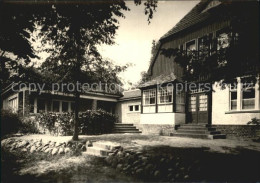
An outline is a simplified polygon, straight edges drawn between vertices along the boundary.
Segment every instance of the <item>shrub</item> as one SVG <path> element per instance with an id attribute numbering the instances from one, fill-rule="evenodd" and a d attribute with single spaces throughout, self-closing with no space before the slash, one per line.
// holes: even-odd
<path id="1" fill-rule="evenodd" d="M 90 110 L 89 110 L 80 114 L 80 123 L 81 133 L 83 134 L 87 134 L 91 135 L 96 134 L 103 134 L 110 133 L 112 130 L 114 126 L 114 124 L 117 119 L 118 118 L 114 115 L 110 113 L 100 109 L 94 111 Z"/>
<path id="2" fill-rule="evenodd" d="M 246 124 L 251 125 L 260 125 L 260 119 L 254 118 L 252 118 L 251 121 L 250 121 Z"/>
<path id="3" fill-rule="evenodd" d="M 36 119 L 41 127 L 42 127 L 50 133 L 56 135 L 72 135 L 73 133 L 73 123 L 74 125 L 73 118 L 73 114 L 71 113 L 63 113 L 59 114 L 55 113 L 42 113 L 36 117 Z"/>
<path id="4" fill-rule="evenodd" d="M 12 113 L 11 110 L 1 110 L 1 137 L 2 137 L 8 134 L 17 133 L 22 124 L 21 120 L 17 114 L 16 113 Z"/>
<path id="5" fill-rule="evenodd" d="M 31 118 L 23 118 L 22 121 L 20 129 L 19 127 L 19 132 L 22 133 L 26 133 L 35 134 L 40 133 L 38 128 L 36 120 Z"/>

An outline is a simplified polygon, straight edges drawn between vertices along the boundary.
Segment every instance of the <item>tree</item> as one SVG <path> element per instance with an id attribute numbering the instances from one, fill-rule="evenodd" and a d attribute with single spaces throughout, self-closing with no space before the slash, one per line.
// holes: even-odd
<path id="1" fill-rule="evenodd" d="M 97 45 L 103 44 L 114 45 L 114 38 L 118 25 L 117 17 L 124 17 L 122 11 L 130 10 L 126 6 L 124 1 L 120 0 L 118 1 L 114 1 L 102 3 L 95 3 L 93 2 L 80 4 L 76 3 L 69 4 L 63 3 L 52 4 L 50 8 L 51 12 L 45 11 L 48 13 L 38 23 L 42 26 L 41 30 L 43 38 L 43 43 L 48 43 L 53 45 L 53 49 L 48 49 L 48 52 L 51 54 L 42 66 L 46 69 L 50 70 L 54 73 L 58 74 L 59 82 L 67 83 L 72 82 L 75 86 L 79 83 L 92 82 L 98 79 L 106 80 L 106 82 L 120 82 L 116 76 L 117 73 L 122 71 L 128 66 L 114 66 L 108 61 L 104 61 L 97 49 Z M 78 107 L 79 97 L 82 90 L 76 89 L 74 93 L 75 99 L 75 112 L 73 141 L 78 139 L 78 115 L 79 111 Z M 156 6 L 156 1 L 148 1 L 145 5 L 145 14 L 148 14 L 148 21 L 153 17 L 153 10 Z M 100 72 L 100 76 L 96 76 L 95 72 Z M 142 1 L 136 1 L 136 4 L 140 4 Z"/>
<path id="2" fill-rule="evenodd" d="M 29 40 L 30 34 L 36 29 L 35 25 L 41 28 L 41 36 L 44 37 L 43 44 L 49 43 L 55 47 L 48 50 L 51 55 L 45 63 L 45 67 L 49 63 L 48 68 L 52 68 L 52 73 L 59 82 L 73 81 L 75 83 L 83 79 L 92 79 L 91 73 L 95 72 L 89 65 L 102 65 L 103 61 L 96 47 L 98 44 L 113 44 L 114 36 L 118 27 L 118 17 L 124 17 L 122 11 L 129 10 L 126 6 L 124 0 L 115 0 L 117 1 L 105 2 L 87 1 L 83 2 L 61 1 L 50 1 L 46 2 L 38 1 L 23 3 L 13 3 L 1 2 L 1 17 L 0 45 L 1 53 L 0 57 L 1 61 L 1 77 L 3 73 L 6 76 L 1 78 L 2 84 L 9 79 L 11 69 L 16 70 L 20 59 L 27 64 L 30 60 L 36 56 Z M 153 16 L 157 4 L 157 0 L 148 0 L 144 2 L 145 8 L 145 14 L 148 15 L 148 23 Z M 78 139 L 78 105 L 76 105 L 75 114 L 75 132 L 72 139 Z M 110 74 L 114 75 L 125 67 L 114 66 Z M 78 101 L 80 92 L 75 91 L 75 100 Z M 6 53 L 17 56 L 14 58 L 10 57 L 6 57 Z M 142 0 L 135 0 L 136 5 L 140 5 Z M 7 64 L 10 69 L 6 68 Z M 108 73 L 108 69 L 105 71 Z"/>
<path id="3" fill-rule="evenodd" d="M 30 41 L 29 40 L 30 36 L 30 32 L 31 32 L 35 29 L 33 12 L 26 6 L 21 4 L 5 3 L 1 2 L 0 5 L 0 59 L 1 65 L 0 72 L 1 70 L 0 81 L 0 87 L 3 88 L 8 84 L 8 80 L 10 76 L 10 72 L 16 71 L 20 64 L 23 62 L 27 65 L 31 59 L 36 57 Z"/>

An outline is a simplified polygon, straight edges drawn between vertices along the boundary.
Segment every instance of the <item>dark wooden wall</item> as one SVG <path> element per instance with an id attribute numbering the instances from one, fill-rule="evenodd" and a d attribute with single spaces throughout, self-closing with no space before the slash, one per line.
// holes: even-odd
<path id="1" fill-rule="evenodd" d="M 180 44 L 181 45 L 185 44 L 187 42 L 191 41 L 191 40 L 199 38 L 212 32 L 214 37 L 215 36 L 215 32 L 228 26 L 229 25 L 229 21 L 223 21 L 221 22 L 216 22 L 202 26 L 202 27 L 194 29 L 188 32 L 180 34 L 179 36 L 168 40 L 162 44 L 161 48 L 167 49 L 168 48 L 178 48 Z M 183 73 L 182 69 L 178 63 L 174 62 L 174 57 L 168 58 L 163 55 L 159 53 L 155 59 L 151 66 L 151 77 L 153 78 L 158 76 L 162 74 L 166 74 L 167 75 L 171 73 L 174 73 L 177 77 L 181 77 Z"/>

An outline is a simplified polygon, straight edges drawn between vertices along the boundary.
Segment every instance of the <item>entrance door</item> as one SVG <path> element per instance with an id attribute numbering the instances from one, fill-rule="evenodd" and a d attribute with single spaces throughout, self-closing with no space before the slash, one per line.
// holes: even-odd
<path id="1" fill-rule="evenodd" d="M 208 97 L 207 93 L 193 93 L 195 94 L 190 94 L 189 99 L 189 109 L 190 117 L 189 121 L 192 123 L 208 123 L 208 103 Z"/>

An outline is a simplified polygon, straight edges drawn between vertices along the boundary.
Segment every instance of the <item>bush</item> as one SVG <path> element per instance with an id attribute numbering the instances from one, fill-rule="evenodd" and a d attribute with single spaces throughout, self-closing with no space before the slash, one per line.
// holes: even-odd
<path id="1" fill-rule="evenodd" d="M 12 113 L 11 110 L 1 110 L 1 137 L 2 137 L 8 134 L 17 133 L 19 129 L 22 125 L 21 119 L 19 117 L 16 113 Z"/>
<path id="2" fill-rule="evenodd" d="M 54 113 L 42 113 L 36 117 L 36 119 L 41 127 L 42 127 L 50 133 L 56 135 L 72 135 L 73 133 L 73 128 L 74 122 L 73 120 L 74 118 L 72 113 L 64 113 L 60 114 Z"/>
<path id="3" fill-rule="evenodd" d="M 117 118 L 116 116 L 110 113 L 100 109 L 99 109 L 95 111 L 89 110 L 80 114 L 80 125 L 81 133 L 84 134 L 94 135 L 95 134 L 102 134 L 111 133 L 112 130 L 114 126 L 114 124 Z"/>
<path id="4" fill-rule="evenodd" d="M 36 123 L 36 120 L 31 118 L 23 118 L 22 121 L 21 127 L 19 128 L 19 132 L 21 133 L 25 133 L 36 134 L 40 133 L 38 127 Z"/>
<path id="5" fill-rule="evenodd" d="M 259 126 L 260 124 L 260 119 L 254 118 L 252 118 L 251 121 L 250 121 L 246 124 L 251 125 L 255 125 Z"/>

